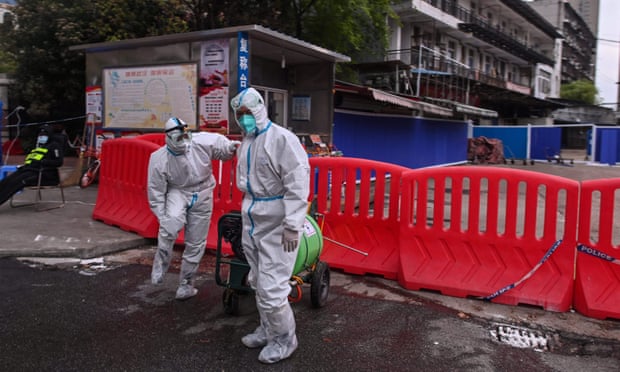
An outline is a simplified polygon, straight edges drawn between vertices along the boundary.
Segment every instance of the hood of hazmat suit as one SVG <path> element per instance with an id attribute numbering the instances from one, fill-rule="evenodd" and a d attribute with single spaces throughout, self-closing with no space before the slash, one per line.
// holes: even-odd
<path id="1" fill-rule="evenodd" d="M 175 154 L 182 154 L 186 152 L 191 143 L 191 132 L 187 131 L 188 127 L 186 123 L 182 120 L 176 117 L 171 117 L 165 124 L 165 137 L 166 145 L 170 151 L 171 151 Z"/>

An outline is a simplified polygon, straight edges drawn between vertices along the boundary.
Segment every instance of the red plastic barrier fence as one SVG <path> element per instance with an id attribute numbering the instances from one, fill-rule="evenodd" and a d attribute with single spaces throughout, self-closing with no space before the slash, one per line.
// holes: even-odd
<path id="1" fill-rule="evenodd" d="M 161 147 L 153 143 L 126 138 L 118 138 L 104 141 L 102 145 L 102 164 L 100 169 L 98 193 L 95 207 L 93 211 L 93 219 L 98 220 L 110 225 L 117 226 L 124 230 L 134 232 L 145 238 L 157 238 L 158 221 L 149 208 L 146 191 L 148 163 L 151 153 Z"/>
<path id="2" fill-rule="evenodd" d="M 554 311 L 568 311 L 572 301 L 579 185 L 577 181 L 530 171 L 483 167 L 446 167 L 411 171 L 403 176 L 401 212 L 399 284 L 408 289 L 438 291 L 443 294 L 458 297 L 485 297 L 519 281 L 533 270 L 558 239 L 563 241 L 552 255 L 526 280 L 491 301 L 512 305 L 530 304 Z"/>
<path id="3" fill-rule="evenodd" d="M 310 158 L 311 172 L 311 191 L 310 200 L 316 197 L 317 211 L 322 217 L 318 218 L 318 224 L 322 229 L 324 237 L 324 248 L 321 259 L 333 267 L 342 269 L 346 272 L 360 275 L 368 273 L 381 275 L 389 279 L 396 279 L 399 265 L 398 221 L 399 193 L 401 174 L 409 168 L 386 163 L 362 159 L 339 157 Z M 367 256 L 355 251 L 350 248 L 366 253 Z"/>
<path id="4" fill-rule="evenodd" d="M 217 224 L 221 216 L 234 210 L 240 211 L 243 194 L 236 186 L 235 180 L 237 157 L 225 162 L 216 160 L 212 161 L 213 173 L 216 180 L 216 186 L 213 192 L 213 210 L 209 232 L 207 238 L 207 248 L 215 250 L 217 247 L 218 234 L 217 229 Z M 232 254 L 232 250 L 228 244 L 224 243 L 222 249 L 223 254 Z"/>
<path id="5" fill-rule="evenodd" d="M 582 181 L 581 186 L 579 228 L 578 239 L 579 247 L 577 255 L 576 276 L 574 296 L 574 309 L 586 316 L 601 319 L 611 318 L 620 319 L 620 238 L 620 228 L 613 225 L 620 225 L 618 214 L 620 210 L 620 178 Z"/>
<path id="6" fill-rule="evenodd" d="M 158 145 L 160 147 L 164 145 L 165 144 L 165 140 L 164 133 L 148 133 L 146 134 L 139 135 L 135 137 L 134 138 L 134 139 L 138 139 L 154 143 Z"/>

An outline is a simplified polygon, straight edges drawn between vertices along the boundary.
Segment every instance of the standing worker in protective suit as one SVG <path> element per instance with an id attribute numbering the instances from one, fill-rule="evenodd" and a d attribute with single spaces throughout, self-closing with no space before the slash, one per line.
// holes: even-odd
<path id="1" fill-rule="evenodd" d="M 297 255 L 297 249 L 306 215 L 309 190 L 309 166 L 308 157 L 299 140 L 292 132 L 270 121 L 260 92 L 248 87 L 232 99 L 231 104 L 237 122 L 242 130 L 244 137 L 238 152 L 238 162 L 236 176 L 237 187 L 244 192 L 242 204 L 242 247 L 250 267 L 248 282 L 255 292 L 257 306 L 260 316 L 260 324 L 254 332 L 243 337 L 241 342 L 248 348 L 263 347 L 258 359 L 264 363 L 274 363 L 287 358 L 294 352 L 298 344 L 295 332 L 296 322 L 288 298 L 291 288 L 289 283 Z"/>
<path id="2" fill-rule="evenodd" d="M 159 221 L 158 246 L 153 262 L 151 280 L 153 284 L 160 284 L 170 265 L 173 246 L 181 229 L 185 227 L 185 245 L 180 272 L 180 283 L 176 293 L 176 299 L 183 300 L 195 296 L 198 290 L 193 286 L 193 279 L 204 253 L 213 205 L 212 195 L 216 182 L 212 172 L 212 160 L 228 160 L 233 156 L 240 141 L 230 141 L 223 135 L 204 132 L 193 134 L 187 131 L 187 124 L 179 118 L 172 117 L 165 124 L 165 146 L 152 153 L 150 159 L 148 169 L 148 197 L 151 209 Z"/>
<path id="3" fill-rule="evenodd" d="M 64 158 L 63 149 L 64 145 L 58 136 L 54 136 L 52 129 L 47 125 L 43 125 L 39 131 L 35 148 L 26 156 L 24 164 L 15 171 L 0 181 L 0 205 L 4 203 L 26 186 L 37 186 L 40 171 L 41 173 L 41 186 L 58 185 L 60 182 L 58 168 L 62 166 Z"/>

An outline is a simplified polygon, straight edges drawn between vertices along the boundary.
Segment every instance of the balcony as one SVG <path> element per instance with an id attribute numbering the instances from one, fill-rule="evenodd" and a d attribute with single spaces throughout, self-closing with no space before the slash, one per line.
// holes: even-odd
<path id="1" fill-rule="evenodd" d="M 516 79 L 507 79 L 508 74 L 502 75 L 492 69 L 485 70 L 475 69 L 439 53 L 427 47 L 417 47 L 412 49 L 390 51 L 385 62 L 369 63 L 358 65 L 361 81 L 366 86 L 408 96 L 419 97 L 432 103 L 437 103 L 433 100 L 448 100 L 458 105 L 480 105 L 477 96 L 481 94 L 496 94 L 502 92 L 528 96 L 532 94 L 531 88 L 527 85 L 520 84 Z M 410 53 L 410 60 L 389 60 L 389 56 L 396 55 L 401 57 Z M 529 83 L 530 76 L 522 75 Z"/>
<path id="2" fill-rule="evenodd" d="M 503 32 L 499 26 L 493 26 L 486 18 L 480 17 L 470 11 L 458 5 L 456 1 L 452 0 L 423 0 L 426 2 L 461 21 L 458 25 L 458 29 L 463 32 L 472 34 L 475 37 L 532 64 L 541 63 L 549 65 L 553 65 L 553 60 L 532 48 L 529 47 L 520 40 L 507 33 Z M 526 9 L 520 3 L 514 11 L 525 17 Z M 535 25 L 543 27 L 543 31 L 549 33 L 545 24 L 536 19 L 530 19 Z M 552 38 L 558 36 L 553 29 Z"/>
<path id="3" fill-rule="evenodd" d="M 507 79 L 503 73 L 497 71 L 490 66 L 479 69 L 473 68 L 445 56 L 425 46 L 419 46 L 411 49 L 411 55 L 412 75 L 417 78 L 418 74 L 423 75 L 417 80 L 426 80 L 439 77 L 448 78 L 457 78 L 466 79 L 474 83 L 479 83 L 498 88 L 511 90 L 522 93 L 528 91 L 524 94 L 530 94 L 530 88 L 521 84 L 515 79 Z M 523 75 L 523 79 L 531 80 L 531 77 Z"/>

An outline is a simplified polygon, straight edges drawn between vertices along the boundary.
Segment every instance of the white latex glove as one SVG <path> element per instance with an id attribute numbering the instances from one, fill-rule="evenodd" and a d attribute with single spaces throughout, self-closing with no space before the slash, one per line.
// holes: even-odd
<path id="1" fill-rule="evenodd" d="M 229 146 L 229 152 L 233 153 L 234 152 L 235 152 L 238 147 L 241 143 L 240 141 L 235 140 L 231 140 Z"/>
<path id="2" fill-rule="evenodd" d="M 299 233 L 295 231 L 285 228 L 283 232 L 282 239 L 282 244 L 285 252 L 292 252 L 296 250 L 299 242 Z"/>

